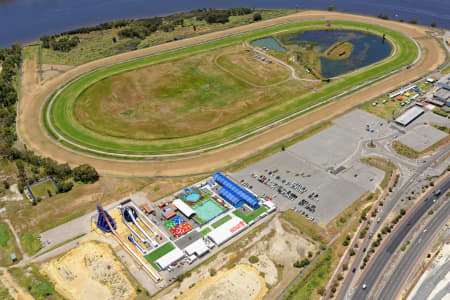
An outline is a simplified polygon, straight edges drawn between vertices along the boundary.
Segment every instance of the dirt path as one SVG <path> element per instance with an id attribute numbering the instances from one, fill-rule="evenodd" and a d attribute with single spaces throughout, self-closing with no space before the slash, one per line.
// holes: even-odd
<path id="1" fill-rule="evenodd" d="M 245 26 L 174 42 L 102 59 L 74 68 L 59 76 L 41 85 L 34 84 L 35 67 L 24 63 L 24 74 L 22 83 L 25 87 L 21 101 L 18 127 L 21 136 L 28 146 L 42 155 L 51 157 L 60 162 L 67 162 L 73 165 L 85 163 L 91 164 L 102 174 L 133 176 L 176 176 L 209 172 L 222 168 L 232 163 L 249 157 L 268 147 L 307 129 L 327 119 L 333 118 L 354 107 L 382 94 L 416 79 L 437 68 L 446 58 L 444 51 L 435 39 L 429 38 L 426 34 L 427 28 L 391 21 L 387 21 L 369 17 L 331 12 L 308 11 L 300 13 L 266 21 L 255 23 Z M 45 99 L 60 86 L 72 78 L 101 66 L 112 64 L 141 56 L 181 47 L 267 26 L 292 21 L 324 20 L 325 19 L 343 19 L 377 24 L 390 27 L 416 39 L 422 48 L 423 55 L 416 65 L 407 70 L 384 79 L 341 99 L 340 101 L 331 103 L 313 111 L 244 141 L 227 147 L 192 157 L 183 159 L 142 161 L 136 162 L 104 159 L 73 151 L 62 146 L 48 136 L 43 125 L 41 112 Z"/>
<path id="2" fill-rule="evenodd" d="M 21 242 L 17 233 L 9 219 L 4 219 L 4 220 L 8 225 L 10 228 L 11 232 L 12 232 L 14 237 L 16 241 L 16 243 L 20 251 L 23 258 L 26 259 L 28 258 L 28 254 L 24 252 Z"/>

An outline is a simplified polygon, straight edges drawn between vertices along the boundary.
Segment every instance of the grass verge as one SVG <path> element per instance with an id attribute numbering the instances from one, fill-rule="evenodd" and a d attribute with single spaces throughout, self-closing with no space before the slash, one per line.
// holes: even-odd
<path id="1" fill-rule="evenodd" d="M 212 224 L 211 226 L 214 228 L 218 228 L 219 227 L 228 221 L 232 219 L 233 218 L 229 215 L 227 215 L 225 216 Z"/>
<path id="2" fill-rule="evenodd" d="M 158 248 L 152 252 L 143 257 L 157 270 L 161 270 L 160 269 L 156 264 L 155 262 L 160 258 L 165 255 L 176 248 L 175 247 L 171 242 L 169 242 Z"/>
<path id="3" fill-rule="evenodd" d="M 304 217 L 292 210 L 287 210 L 282 216 L 283 219 L 292 225 L 301 232 L 311 237 L 314 241 L 319 242 L 325 244 L 329 242 L 329 238 L 323 229 L 314 223 L 308 220 Z"/>
<path id="4" fill-rule="evenodd" d="M 262 214 L 267 211 L 267 208 L 263 206 L 260 206 L 260 207 L 254 210 L 248 214 L 246 215 L 240 211 L 239 210 L 235 210 L 234 209 L 233 214 L 240 218 L 247 224 Z"/>

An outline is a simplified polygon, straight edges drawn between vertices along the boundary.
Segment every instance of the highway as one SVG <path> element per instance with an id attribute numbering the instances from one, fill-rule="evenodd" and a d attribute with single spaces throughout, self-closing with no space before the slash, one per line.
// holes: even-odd
<path id="1" fill-rule="evenodd" d="M 450 150 L 450 145 L 448 145 L 438 153 L 427 159 L 425 163 L 417 169 L 411 177 L 399 188 L 395 189 L 393 194 L 385 202 L 381 212 L 377 215 L 380 219 L 379 223 L 373 221 L 370 228 L 370 232 L 375 232 L 382 226 L 384 221 L 394 207 L 402 196 L 406 193 L 411 186 L 424 172 L 428 168 L 436 161 L 440 159 L 443 155 L 447 154 Z M 351 283 L 356 273 L 349 273 L 344 285 L 340 294 L 340 299 L 348 299 L 350 295 L 348 294 Z M 360 252 L 356 259 L 357 263 L 354 266 L 359 267 L 364 256 L 362 252 Z M 368 239 L 364 244 L 360 245 L 360 249 L 368 248 L 372 240 Z M 399 168 L 399 165 L 402 163 L 394 160 Z"/>
<path id="2" fill-rule="evenodd" d="M 434 200 L 444 195 L 450 187 L 450 177 L 433 190 L 441 189 L 441 196 L 430 195 L 428 200 L 421 202 L 403 221 L 384 246 L 379 252 L 374 261 L 370 263 L 356 290 L 351 298 L 356 300 L 367 299 L 372 289 L 375 284 L 398 247 L 404 242 L 404 239 L 419 221 L 434 204 Z M 450 203 L 447 201 L 441 209 L 434 215 L 427 231 L 421 233 L 424 234 L 423 239 L 420 244 L 416 244 L 410 247 L 395 272 L 391 278 L 393 281 L 388 284 L 387 289 L 382 291 L 382 296 L 378 299 L 392 299 L 398 289 L 403 281 L 404 277 L 408 274 L 411 264 L 421 252 L 422 248 L 426 246 L 426 242 L 430 240 L 435 230 L 444 222 L 445 222 L 450 214 Z M 367 288 L 363 289 L 362 286 L 367 284 Z"/>
<path id="3" fill-rule="evenodd" d="M 435 214 L 430 222 L 426 226 L 426 231 L 422 231 L 419 235 L 408 248 L 405 254 L 390 277 L 387 280 L 387 282 L 379 296 L 380 299 L 393 299 L 402 287 L 404 281 L 408 276 L 412 268 L 423 252 L 427 247 L 435 234 L 447 221 L 450 215 L 450 202 L 447 200 L 443 207 Z"/>

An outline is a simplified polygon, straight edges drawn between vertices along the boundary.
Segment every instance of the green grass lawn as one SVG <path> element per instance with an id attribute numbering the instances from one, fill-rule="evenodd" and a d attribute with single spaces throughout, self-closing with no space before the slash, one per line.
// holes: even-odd
<path id="1" fill-rule="evenodd" d="M 156 264 L 155 262 L 160 258 L 165 255 L 176 248 L 175 247 L 172 242 L 169 242 L 158 248 L 152 252 L 146 255 L 145 258 L 156 270 L 159 270 L 159 268 Z"/>
<path id="2" fill-rule="evenodd" d="M 206 228 L 201 231 L 200 230 L 200 234 L 203 236 L 206 236 L 208 233 L 212 231 L 211 228 L 208 227 Z"/>
<path id="3" fill-rule="evenodd" d="M 399 112 L 402 107 L 400 104 L 403 101 L 392 101 L 388 96 L 384 96 L 377 99 L 364 104 L 360 106 L 360 109 L 364 110 L 370 113 L 378 116 L 384 119 L 391 119 Z M 375 106 L 372 105 L 372 103 L 378 100 L 378 104 Z M 385 100 L 387 100 L 385 104 L 381 103 Z"/>
<path id="4" fill-rule="evenodd" d="M 218 228 L 219 227 L 228 221 L 232 219 L 233 218 L 229 215 L 227 215 L 225 216 L 212 224 L 211 226 L 214 228 Z"/>
<path id="5" fill-rule="evenodd" d="M 18 261 L 20 261 L 22 257 L 20 251 L 12 234 L 9 229 L 8 225 L 5 223 L 0 223 L 0 266 L 9 266 L 13 264 L 13 263 L 10 257 L 11 253 L 15 253 L 17 257 Z"/>
<path id="6" fill-rule="evenodd" d="M 374 25 L 342 21 L 333 21 L 333 26 L 340 28 L 367 30 L 375 32 L 383 32 L 396 43 L 397 51 L 393 57 L 372 65 L 359 71 L 348 74 L 319 88 L 315 93 L 302 93 L 293 97 L 285 98 L 274 104 L 225 125 L 191 136 L 168 139 L 161 138 L 146 142 L 139 140 L 126 139 L 102 135 L 91 131 L 77 122 L 74 113 L 74 106 L 79 96 L 90 86 L 94 83 L 117 74 L 159 63 L 190 56 L 203 51 L 210 51 L 228 46 L 239 44 L 243 40 L 250 40 L 268 36 L 280 30 L 314 29 L 326 25 L 321 20 L 312 22 L 290 23 L 263 29 L 241 35 L 173 51 L 147 57 L 101 69 L 85 75 L 69 83 L 65 89 L 57 96 L 50 112 L 50 120 L 58 132 L 68 139 L 85 146 L 95 149 L 113 153 L 153 154 L 160 153 L 174 153 L 183 151 L 194 150 L 218 144 L 240 136 L 245 133 L 276 120 L 289 114 L 309 107 L 355 85 L 366 82 L 367 80 L 396 69 L 409 63 L 417 56 L 417 48 L 412 40 L 395 31 Z"/>
<path id="7" fill-rule="evenodd" d="M 27 234 L 23 235 L 20 235 L 19 238 L 20 238 L 23 249 L 29 256 L 31 256 L 37 253 L 41 248 L 42 247 L 39 240 L 35 234 Z"/>
<path id="8" fill-rule="evenodd" d="M 267 208 L 263 206 L 260 206 L 260 207 L 254 210 L 248 214 L 246 215 L 242 213 L 242 212 L 238 210 L 234 210 L 233 213 L 235 215 L 240 218 L 246 223 L 248 224 L 251 221 L 257 218 L 258 216 L 267 211 Z"/>
<path id="9" fill-rule="evenodd" d="M 36 199 L 42 199 L 49 196 L 49 192 L 53 195 L 56 193 L 57 189 L 52 180 L 47 180 L 43 182 L 30 187 L 31 191 Z"/>

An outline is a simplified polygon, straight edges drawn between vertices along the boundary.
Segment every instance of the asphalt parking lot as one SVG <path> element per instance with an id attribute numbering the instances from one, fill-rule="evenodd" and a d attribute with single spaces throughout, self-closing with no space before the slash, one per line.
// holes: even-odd
<path id="1" fill-rule="evenodd" d="M 398 140 L 400 142 L 417 151 L 422 151 L 440 140 L 448 135 L 439 129 L 435 128 L 430 125 L 419 125 L 414 127 L 414 130 L 409 130 L 405 135 L 401 136 Z"/>
<path id="2" fill-rule="evenodd" d="M 367 191 L 369 186 L 373 188 L 384 176 L 383 172 L 368 166 L 364 167 L 363 172 L 360 173 L 361 168 L 350 169 L 342 171 L 339 175 L 334 175 L 313 165 L 285 150 L 276 154 L 245 169 L 230 175 L 234 180 L 249 188 L 255 193 L 265 198 L 271 198 L 281 212 L 292 208 L 301 214 L 320 225 L 324 225 L 334 218 L 343 210 Z M 355 172 L 359 173 L 357 177 L 353 177 Z M 349 180 L 350 177 L 355 179 Z"/>
<path id="3" fill-rule="evenodd" d="M 333 121 L 334 125 L 327 129 L 322 131 L 315 135 L 290 147 L 289 151 L 324 169 L 334 168 L 338 168 L 342 162 L 354 152 L 361 140 L 366 140 L 371 138 L 375 139 L 395 133 L 394 129 L 390 128 L 386 121 L 380 118 L 360 110 L 354 110 Z"/>
<path id="4" fill-rule="evenodd" d="M 335 120 L 334 125 L 319 133 L 288 148 L 284 151 L 271 156 L 231 175 L 234 180 L 264 198 L 271 198 L 282 212 L 291 208 L 320 225 L 324 226 L 363 194 L 368 191 L 374 191 L 379 182 L 384 178 L 384 173 L 359 161 L 358 157 L 342 166 L 344 161 L 354 153 L 360 140 L 364 140 L 386 136 L 395 132 L 384 120 L 360 110 L 355 110 Z"/>

